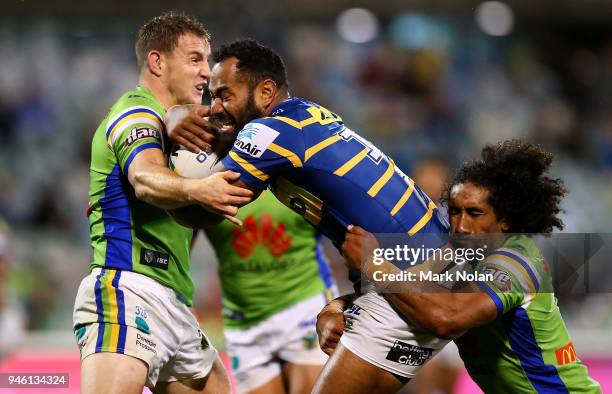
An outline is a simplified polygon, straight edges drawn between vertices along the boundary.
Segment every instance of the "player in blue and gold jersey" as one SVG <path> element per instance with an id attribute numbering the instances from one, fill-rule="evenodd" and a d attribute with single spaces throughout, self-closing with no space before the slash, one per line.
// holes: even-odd
<path id="1" fill-rule="evenodd" d="M 290 96 L 283 62 L 276 53 L 252 40 L 241 40 L 222 47 L 213 54 L 214 62 L 210 85 L 212 99 L 211 112 L 218 121 L 239 131 L 232 147 L 222 161 L 225 167 L 241 174 L 239 184 L 258 193 L 269 186 L 279 200 L 301 215 L 338 245 L 343 242 L 347 225 L 354 224 L 376 233 L 396 233 L 411 236 L 428 233 L 445 234 L 449 229 L 433 201 L 420 190 L 385 154 L 345 125 L 340 116 L 311 101 Z M 324 381 L 318 385 L 319 392 L 337 392 L 333 385 L 341 382 L 344 391 L 353 393 L 396 392 L 430 358 L 449 341 L 437 338 L 400 318 L 384 298 L 372 291 L 364 294 L 354 300 L 353 308 L 368 319 L 368 324 L 355 328 L 352 335 L 343 335 L 341 344 L 329 360 L 340 375 L 336 382 Z M 202 130 L 179 110 L 168 113 L 171 139 L 187 138 L 193 141 L 198 137 L 189 130 Z M 388 351 L 398 342 L 407 343 L 419 356 L 416 363 L 391 363 L 385 359 Z M 367 384 L 351 384 L 352 376 L 368 376 Z"/>

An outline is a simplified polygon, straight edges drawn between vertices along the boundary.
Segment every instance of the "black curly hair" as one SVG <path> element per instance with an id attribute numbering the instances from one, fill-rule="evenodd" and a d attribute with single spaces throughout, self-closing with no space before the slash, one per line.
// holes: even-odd
<path id="1" fill-rule="evenodd" d="M 564 225 L 558 215 L 561 211 L 560 203 L 566 192 L 562 180 L 545 175 L 554 157 L 537 146 L 521 140 L 508 140 L 495 145 L 483 147 L 480 159 L 464 163 L 453 176 L 444 193 L 444 200 L 449 201 L 451 189 L 457 184 L 469 183 L 486 188 L 490 191 L 489 201 L 498 219 L 506 221 L 509 225 L 508 233 L 550 233 L 554 228 L 563 229 Z"/>
<path id="2" fill-rule="evenodd" d="M 213 60 L 217 63 L 229 58 L 234 57 L 238 60 L 237 67 L 239 71 L 247 80 L 251 91 L 260 82 L 265 79 L 272 79 L 277 85 L 279 89 L 288 90 L 288 84 L 285 66 L 281 57 L 273 50 L 252 39 L 241 39 L 228 44 L 223 45 L 212 53 Z"/>

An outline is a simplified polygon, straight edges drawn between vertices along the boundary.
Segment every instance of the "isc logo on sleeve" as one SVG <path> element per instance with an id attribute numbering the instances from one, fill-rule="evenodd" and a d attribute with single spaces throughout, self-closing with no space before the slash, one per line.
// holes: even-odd
<path id="1" fill-rule="evenodd" d="M 239 132 L 234 147 L 238 150 L 251 156 L 259 159 L 265 151 L 276 138 L 280 134 L 277 131 L 263 124 L 247 124 L 244 129 Z"/>

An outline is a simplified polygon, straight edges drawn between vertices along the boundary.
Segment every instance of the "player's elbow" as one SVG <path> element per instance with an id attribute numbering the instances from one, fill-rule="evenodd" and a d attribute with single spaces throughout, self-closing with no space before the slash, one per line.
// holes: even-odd
<path id="1" fill-rule="evenodd" d="M 138 199 L 142 201 L 148 202 L 150 200 L 151 194 L 151 189 L 145 185 L 141 183 L 137 182 L 134 182 L 133 185 L 135 196 Z"/>
<path id="2" fill-rule="evenodd" d="M 133 167 L 137 166 L 132 166 L 128 172 L 128 179 L 134 190 L 135 195 L 136 199 L 145 200 L 149 193 L 148 189 L 144 182 L 144 173 Z"/>

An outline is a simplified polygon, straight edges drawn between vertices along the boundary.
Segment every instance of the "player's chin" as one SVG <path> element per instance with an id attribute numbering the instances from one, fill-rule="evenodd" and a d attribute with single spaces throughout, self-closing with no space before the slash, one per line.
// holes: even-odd
<path id="1" fill-rule="evenodd" d="M 195 88 L 192 94 L 192 103 L 196 104 L 200 104 L 202 103 L 203 91 L 196 89 Z"/>

